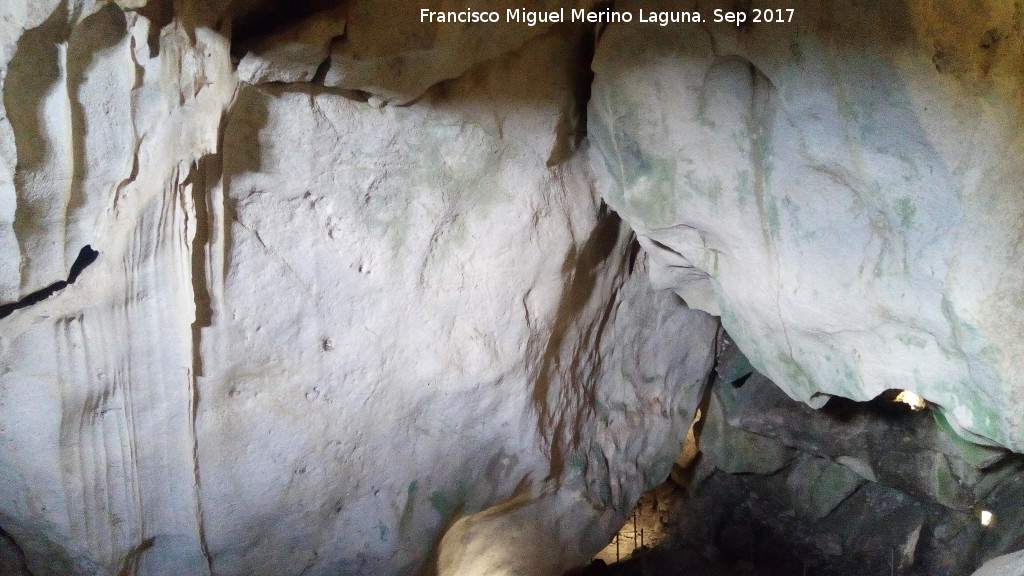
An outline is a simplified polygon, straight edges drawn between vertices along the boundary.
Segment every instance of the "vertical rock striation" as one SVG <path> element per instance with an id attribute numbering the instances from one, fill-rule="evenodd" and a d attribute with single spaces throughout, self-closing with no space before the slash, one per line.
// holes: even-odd
<path id="1" fill-rule="evenodd" d="M 4 264 L 3 299 L 9 302 L 65 277 L 84 246 L 101 252 L 89 269 L 71 271 L 76 281 L 55 296 L 5 317 L 0 340 L 0 422 L 0 522 L 19 545 L 33 574 L 206 574 L 199 496 L 195 486 L 192 323 L 191 240 L 195 228 L 187 190 L 189 167 L 201 155 L 215 151 L 221 114 L 235 90 L 226 39 L 211 30 L 174 24 L 157 30 L 148 19 L 110 4 L 5 5 L 2 146 L 7 175 L 0 183 L 6 208 L 0 223 Z"/>

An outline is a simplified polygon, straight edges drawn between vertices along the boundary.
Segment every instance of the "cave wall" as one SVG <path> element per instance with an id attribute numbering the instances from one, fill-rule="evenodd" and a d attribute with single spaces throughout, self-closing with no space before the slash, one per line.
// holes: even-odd
<path id="1" fill-rule="evenodd" d="M 646 282 L 646 257 L 638 252 L 631 230 L 599 200 L 584 150 L 590 33 L 582 28 L 532 29 L 472 51 L 485 35 L 438 33 L 443 72 L 422 64 L 375 95 L 335 78 L 337 53 L 323 53 L 342 25 L 334 10 L 310 12 L 282 29 L 252 29 L 252 16 L 267 6 L 56 4 L 5 18 L 3 304 L 29 303 L 22 299 L 64 278 L 86 244 L 100 256 L 54 295 L 24 307 L 6 307 L 0 337 L 0 524 L 6 565 L 36 574 L 442 574 L 557 573 L 588 558 L 617 529 L 641 491 L 666 477 L 695 408 L 710 364 L 717 321 Z M 266 66 L 251 65 L 248 81 L 239 80 L 246 55 L 232 57 L 233 26 Z M 362 22 L 378 7 L 357 5 L 347 15 Z M 356 50 L 366 32 L 335 51 Z M 531 82 L 532 70 L 546 70 L 547 81 Z M 520 539 L 495 538 L 514 526 Z M 256 79 L 255 69 L 280 75 Z M 416 103 L 387 105 L 400 96 Z"/>
<path id="2" fill-rule="evenodd" d="M 664 479 L 681 445 L 711 364 L 716 323 L 717 314 L 755 366 L 796 398 L 819 407 L 829 394 L 864 400 L 893 387 L 916 390 L 970 441 L 1022 449 L 1018 403 L 1021 307 L 1022 56 L 1020 3 L 993 2 L 968 10 L 952 0 L 922 4 L 893 0 L 872 6 L 797 2 L 798 22 L 774 26 L 560 26 L 419 24 L 404 2 L 153 1 L 49 0 L 0 5 L 0 523 L 5 563 L 37 574 L 555 574 L 602 548 L 644 489 Z M 85 246 L 100 251 L 95 262 L 70 275 Z"/>

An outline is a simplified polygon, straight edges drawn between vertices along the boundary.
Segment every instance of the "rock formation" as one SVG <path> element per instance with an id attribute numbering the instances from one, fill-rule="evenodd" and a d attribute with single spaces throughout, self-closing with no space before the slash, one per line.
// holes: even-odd
<path id="1" fill-rule="evenodd" d="M 459 62 L 439 60 L 448 71 L 395 80 L 416 105 L 383 107 L 354 83 L 341 88 L 310 81 L 320 63 L 271 44 L 259 57 L 299 59 L 301 67 L 258 66 L 250 52 L 237 64 L 249 81 L 238 82 L 226 31 L 196 25 L 181 8 L 162 29 L 146 13 L 115 6 L 56 6 L 20 23 L 6 61 L 6 213 L 4 297 L 9 302 L 67 275 L 70 264 L 84 243 L 101 253 L 77 283 L 4 319 L 1 524 L 33 574 L 271 574 L 554 573 L 585 560 L 616 530 L 642 490 L 667 476 L 709 368 L 716 322 L 668 293 L 653 293 L 630 231 L 598 199 L 582 152 L 586 31 L 576 28 L 538 34 L 513 55 L 492 58 L 526 41 L 522 38 Z M 316 18 L 288 38 L 308 39 L 314 30 L 338 31 Z M 492 533 L 515 525 L 523 542 L 495 540 Z M 559 555 L 534 546 L 538 540 L 564 544 Z M 536 69 L 546 70 L 547 82 L 531 81 Z"/>
<path id="2" fill-rule="evenodd" d="M 623 26 L 608 26 L 598 46 L 588 132 L 613 180 L 605 199 L 635 230 L 652 258 L 654 286 L 674 288 L 690 305 L 717 314 L 753 363 L 793 397 L 821 407 L 829 394 L 866 401 L 889 389 L 910 389 L 941 408 L 961 434 L 977 442 L 1024 450 L 1023 413 L 1004 409 L 1018 402 L 1024 349 L 1017 333 L 1024 322 L 1024 271 L 1017 265 L 1024 240 L 1024 210 L 1019 189 L 1024 178 L 1024 44 L 1021 3 L 987 2 L 983 10 L 957 2 L 857 4 L 807 1 L 786 5 L 801 15 L 796 24 L 708 25 L 685 34 L 669 27 L 649 27 L 642 36 Z M 655 1 L 616 3 L 618 9 L 654 8 Z M 705 12 L 726 2 L 700 3 Z"/>
<path id="3" fill-rule="evenodd" d="M 1024 222 L 1024 91 L 1020 3 L 988 1 L 981 10 L 944 0 L 925 5 L 899 0 L 869 6 L 798 1 L 796 21 L 784 24 L 463 24 L 419 22 L 419 9 L 462 10 L 452 2 L 213 0 L 21 0 L 0 5 L 0 500 L 0 569 L 42 575 L 553 574 L 585 561 L 609 541 L 643 491 L 667 477 L 699 403 L 716 352 L 717 314 L 754 365 L 794 397 L 819 407 L 830 394 L 864 400 L 896 387 L 920 393 L 969 441 L 1024 451 L 1024 422 L 1019 403 L 1024 291 L 1019 260 Z M 623 1 L 616 11 L 659 10 L 658 3 Z M 591 6 L 547 0 L 529 3 L 532 10 Z M 709 15 L 726 3 L 700 2 L 687 7 Z M 486 0 L 478 10 L 516 8 L 505 0 Z"/>

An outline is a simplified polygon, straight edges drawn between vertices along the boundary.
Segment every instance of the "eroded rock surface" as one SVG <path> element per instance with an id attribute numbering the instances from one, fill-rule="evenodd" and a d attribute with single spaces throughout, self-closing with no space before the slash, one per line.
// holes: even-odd
<path id="1" fill-rule="evenodd" d="M 1022 234 L 1021 11 L 1017 4 L 991 2 L 970 10 L 951 0 L 922 6 L 897 0 L 867 6 L 798 1 L 799 19 L 786 26 L 471 26 L 419 23 L 418 9 L 461 10 L 447 1 L 415 7 L 399 1 L 94 2 L 41 0 L 0 5 L 0 303 L 9 314 L 0 319 L 0 564 L 43 574 L 554 574 L 604 546 L 641 492 L 667 475 L 693 415 L 710 362 L 716 321 L 655 286 L 721 318 L 755 365 L 797 398 L 820 407 L 829 394 L 865 400 L 893 387 L 918 391 L 968 440 L 1023 449 L 1018 395 L 1024 301 L 1019 255 Z M 799 470 L 849 492 L 867 474 L 848 453 L 798 460 Z M 85 246 L 100 251 L 96 261 L 67 282 Z M 755 473 L 796 461 L 784 445 Z M 936 486 L 924 491 L 959 503 L 968 493 Z M 806 504 L 812 514 L 823 515 L 837 504 L 824 496 Z M 44 299 L 9 307 L 63 282 Z M 730 465 L 745 467 L 741 453 L 729 453 Z M 693 4 L 709 14 L 724 2 Z M 499 0 L 475 7 L 505 10 Z"/>
<path id="2" fill-rule="evenodd" d="M 1024 43 L 1020 3 L 992 2 L 970 6 L 954 1 L 928 4 L 892 0 L 873 4 L 802 2 L 786 4 L 799 15 L 790 24 L 704 25 L 684 29 L 650 27 L 642 34 L 627 26 L 608 26 L 598 45 L 589 132 L 613 181 L 605 196 L 635 230 L 652 257 L 655 286 L 673 288 L 693 306 L 716 313 L 755 365 L 794 397 L 820 407 L 830 394 L 865 401 L 891 388 L 911 389 L 940 407 L 963 435 L 976 441 L 1024 450 L 1022 412 L 1005 408 L 1019 403 L 1024 349 L 1018 336 L 1024 323 L 1024 273 L 1018 264 L 1024 236 L 1020 187 L 1024 177 L 1024 95 Z M 656 9 L 657 2 L 624 2 L 617 9 Z M 725 2 L 700 2 L 700 9 L 729 8 Z"/>
<path id="3" fill-rule="evenodd" d="M 591 556 L 619 526 L 642 490 L 667 477 L 711 364 L 716 321 L 668 292 L 654 293 L 631 232 L 595 193 L 582 137 L 589 35 L 581 28 L 515 30 L 518 41 L 440 61 L 448 72 L 408 69 L 415 105 L 381 107 L 385 99 L 315 82 L 322 54 L 342 25 L 311 9 L 318 21 L 247 33 L 250 51 L 232 58 L 226 5 L 162 7 L 60 4 L 5 30 L 4 137 L 3 297 L 5 304 L 65 278 L 83 244 L 99 250 L 99 258 L 58 293 L 0 319 L 0 520 L 4 566 L 26 566 L 35 576 L 86 574 L 554 574 Z M 531 38 L 517 53 L 493 59 Z M 232 24 L 245 30 L 249 11 Z"/>
<path id="4" fill-rule="evenodd" d="M 498 61 L 421 99 L 416 106 L 376 108 L 322 88 L 242 89 L 226 123 L 222 195 L 231 219 L 212 226 L 228 237 L 223 278 L 211 281 L 212 326 L 203 330 L 199 450 L 208 538 L 217 573 L 285 572 L 306 565 L 315 573 L 414 574 L 450 524 L 467 515 L 441 549 L 441 574 L 508 573 L 515 569 L 551 574 L 589 555 L 620 522 L 643 486 L 659 481 L 682 438 L 682 422 L 672 417 L 696 406 L 715 322 L 684 308 L 673 295 L 645 296 L 639 267 L 629 274 L 628 231 L 612 213 L 601 214 L 583 163 L 577 159 L 548 167 L 566 135 L 554 130 L 573 91 L 566 56 L 576 50 L 574 36 L 549 35 L 527 45 L 521 55 Z M 564 554 L 532 555 L 536 538 L 563 543 Z M 555 83 L 529 83 L 528 69 L 560 69 Z M 246 531 L 273 518 L 274 531 Z M 288 546 L 298 535 L 310 539 L 309 547 Z M 646 429 L 644 438 L 622 433 L 635 427 Z M 508 542 L 518 532 L 524 543 Z"/>

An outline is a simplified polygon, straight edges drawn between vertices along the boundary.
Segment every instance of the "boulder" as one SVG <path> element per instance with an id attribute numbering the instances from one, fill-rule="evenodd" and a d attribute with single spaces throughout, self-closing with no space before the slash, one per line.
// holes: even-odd
<path id="1" fill-rule="evenodd" d="M 614 24 L 603 30 L 594 63 L 595 77 L 589 111 L 589 136 L 597 148 L 595 170 L 606 170 L 605 199 L 635 230 L 651 257 L 654 286 L 672 288 L 694 307 L 717 314 L 754 366 L 795 398 L 820 408 L 830 395 L 866 401 L 893 387 L 912 390 L 941 410 L 958 433 L 975 442 L 1024 450 L 1024 413 L 1019 409 L 1024 344 L 1018 336 L 1024 323 L 1024 270 L 1018 265 L 1024 240 L 1024 207 L 1019 192 L 1024 176 L 1024 92 L 1024 45 L 1020 7 L 994 0 L 970 6 L 951 0 L 924 5 L 903 0 L 867 4 L 807 1 L 788 4 L 795 12 L 791 22 L 652 26 Z M 617 2 L 616 10 L 701 9 L 708 20 L 729 2 L 645 2 Z"/>

